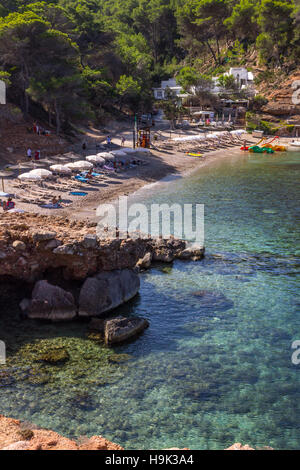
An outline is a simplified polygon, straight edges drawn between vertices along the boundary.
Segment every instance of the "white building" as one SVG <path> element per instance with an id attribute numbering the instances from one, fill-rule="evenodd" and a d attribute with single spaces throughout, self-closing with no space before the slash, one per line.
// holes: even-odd
<path id="1" fill-rule="evenodd" d="M 253 73 L 248 71 L 246 68 L 242 67 L 234 67 L 224 74 L 226 76 L 233 76 L 236 82 L 237 86 L 240 90 L 253 89 L 254 89 L 254 78 Z M 214 83 L 214 87 L 212 91 L 212 93 L 217 94 L 224 92 L 224 91 L 220 85 L 218 84 L 219 76 L 215 77 L 212 78 L 212 79 Z"/>
<path id="2" fill-rule="evenodd" d="M 254 85 L 254 78 L 253 73 L 248 71 L 245 67 L 234 67 L 224 74 L 226 76 L 230 76 L 232 75 L 235 79 L 237 85 L 240 90 L 248 90 L 254 94 L 255 94 Z M 171 78 L 171 79 L 161 82 L 161 87 L 153 89 L 155 100 L 163 100 L 167 98 L 166 93 L 167 89 L 171 90 L 178 98 L 185 98 L 189 96 L 188 94 L 183 94 L 183 90 L 181 86 L 177 83 L 175 78 Z M 211 89 L 211 93 L 218 94 L 226 92 L 218 83 L 220 76 L 212 77 L 213 84 L 213 88 Z M 192 87 L 191 90 L 192 94 L 195 94 L 195 87 Z"/>
<path id="3" fill-rule="evenodd" d="M 155 100 L 156 99 L 158 100 L 162 100 L 166 99 L 166 92 L 168 89 L 173 92 L 176 96 L 180 97 L 183 91 L 181 86 L 177 84 L 177 83 L 175 78 L 171 78 L 170 80 L 164 81 L 161 82 L 161 87 L 159 88 L 153 88 Z"/>

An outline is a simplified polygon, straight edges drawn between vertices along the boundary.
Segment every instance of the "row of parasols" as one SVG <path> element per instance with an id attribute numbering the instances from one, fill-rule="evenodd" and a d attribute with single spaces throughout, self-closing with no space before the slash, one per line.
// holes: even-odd
<path id="1" fill-rule="evenodd" d="M 181 142 L 196 141 L 217 140 L 230 134 L 233 136 L 239 136 L 245 133 L 245 130 L 241 129 L 237 129 L 239 130 L 234 130 L 230 132 L 227 131 L 223 131 L 205 135 L 203 134 L 174 138 L 173 141 L 176 142 Z"/>
<path id="2" fill-rule="evenodd" d="M 19 175 L 18 179 L 22 181 L 36 181 L 48 178 L 52 176 L 53 172 L 65 175 L 71 175 L 73 171 L 81 171 L 88 170 L 92 169 L 95 165 L 100 166 L 105 165 L 106 162 L 110 162 L 114 161 L 118 158 L 125 158 L 129 156 L 132 156 L 138 152 L 141 153 L 150 153 L 150 149 L 138 148 L 137 150 L 129 148 L 123 148 L 125 149 L 108 152 L 103 152 L 96 155 L 91 155 L 86 157 L 86 160 L 82 160 L 65 164 L 56 164 L 49 167 L 51 171 L 44 169 L 35 169 L 23 174 Z"/>

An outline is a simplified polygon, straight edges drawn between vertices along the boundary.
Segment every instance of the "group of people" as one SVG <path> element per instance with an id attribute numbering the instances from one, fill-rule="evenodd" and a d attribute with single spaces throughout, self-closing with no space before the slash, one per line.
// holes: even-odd
<path id="1" fill-rule="evenodd" d="M 27 157 L 31 162 L 33 158 L 35 161 L 39 161 L 40 159 L 40 154 L 41 154 L 40 150 L 36 150 L 33 154 L 33 152 L 31 148 L 28 148 L 27 151 Z"/>
<path id="2" fill-rule="evenodd" d="M 8 201 L 2 201 L 0 198 L 0 207 L 2 207 L 3 211 L 7 211 L 11 210 L 15 208 L 15 204 L 11 197 L 10 197 L 6 200 Z"/>
<path id="3" fill-rule="evenodd" d="M 48 130 L 47 130 L 36 123 L 34 123 L 33 127 L 33 131 L 35 134 L 42 135 L 50 135 L 50 131 Z"/>

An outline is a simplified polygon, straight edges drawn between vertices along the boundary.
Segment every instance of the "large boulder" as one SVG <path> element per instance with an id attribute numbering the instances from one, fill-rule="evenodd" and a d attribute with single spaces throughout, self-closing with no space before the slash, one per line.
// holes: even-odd
<path id="1" fill-rule="evenodd" d="M 125 341 L 136 336 L 142 332 L 149 327 L 149 323 L 146 319 L 134 317 L 132 318 L 117 317 L 106 321 L 105 324 L 105 330 L 104 335 L 106 344 L 111 344 L 120 343 Z"/>
<path id="2" fill-rule="evenodd" d="M 72 294 L 57 286 L 49 284 L 46 280 L 36 282 L 32 295 L 32 299 L 28 311 L 28 317 L 32 319 L 39 319 L 55 321 L 64 321 L 73 319 L 77 315 L 77 310 L 74 298 Z"/>
<path id="3" fill-rule="evenodd" d="M 99 316 L 119 306 L 133 298 L 138 293 L 140 286 L 140 280 L 138 274 L 132 270 L 128 269 L 103 272 L 91 278 L 88 278 L 83 285 L 80 293 L 79 304 L 79 315 L 83 317 L 90 317 Z"/>

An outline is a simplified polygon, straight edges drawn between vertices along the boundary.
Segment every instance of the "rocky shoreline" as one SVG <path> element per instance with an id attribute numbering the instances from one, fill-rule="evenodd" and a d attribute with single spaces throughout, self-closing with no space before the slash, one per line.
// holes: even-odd
<path id="1" fill-rule="evenodd" d="M 146 237 L 122 238 L 99 238 L 96 233 L 97 224 L 71 220 L 61 217 L 40 216 L 35 214 L 13 214 L 3 213 L 0 223 L 0 282 L 22 282 L 28 286 L 29 296 L 23 298 L 20 303 L 20 310 L 23 317 L 38 320 L 45 320 L 55 322 L 68 321 L 80 318 L 107 317 L 113 310 L 127 302 L 138 294 L 140 286 L 139 271 L 151 268 L 152 262 L 161 262 L 170 263 L 176 259 L 197 261 L 203 259 L 205 251 L 203 247 L 189 247 L 185 241 L 172 238 L 167 239 Z M 106 322 L 95 328 L 106 344 L 120 343 L 140 333 L 149 326 L 148 320 L 135 318 L 135 320 L 118 317 Z"/>
<path id="2" fill-rule="evenodd" d="M 3 213 L 0 220 L 0 279 L 9 278 L 8 277 L 28 282 L 34 282 L 43 278 L 46 271 L 55 270 L 66 280 L 84 280 L 88 277 L 106 271 L 129 269 L 134 269 L 137 264 L 142 267 L 154 261 L 158 261 L 170 263 L 175 259 L 202 259 L 204 255 L 204 247 L 189 248 L 185 241 L 172 238 L 166 240 L 149 238 L 129 238 L 125 239 L 115 238 L 99 239 L 96 234 L 96 224 L 70 220 L 63 217 L 40 216 L 35 214 L 7 214 Z"/>
<path id="3" fill-rule="evenodd" d="M 101 436 L 94 436 L 90 438 L 83 438 L 76 441 L 66 438 L 53 431 L 41 429 L 25 423 L 22 423 L 18 420 L 7 418 L 0 414 L 0 451 L 47 451 L 52 450 L 56 451 L 60 450 L 79 451 L 122 451 L 125 449 L 117 444 L 111 442 Z M 249 446 L 237 443 L 225 450 L 234 451 L 251 451 L 256 450 Z M 189 450 L 189 448 L 180 449 L 175 447 L 171 449 L 163 449 L 178 451 Z M 272 450 L 270 447 L 263 450 Z"/>

